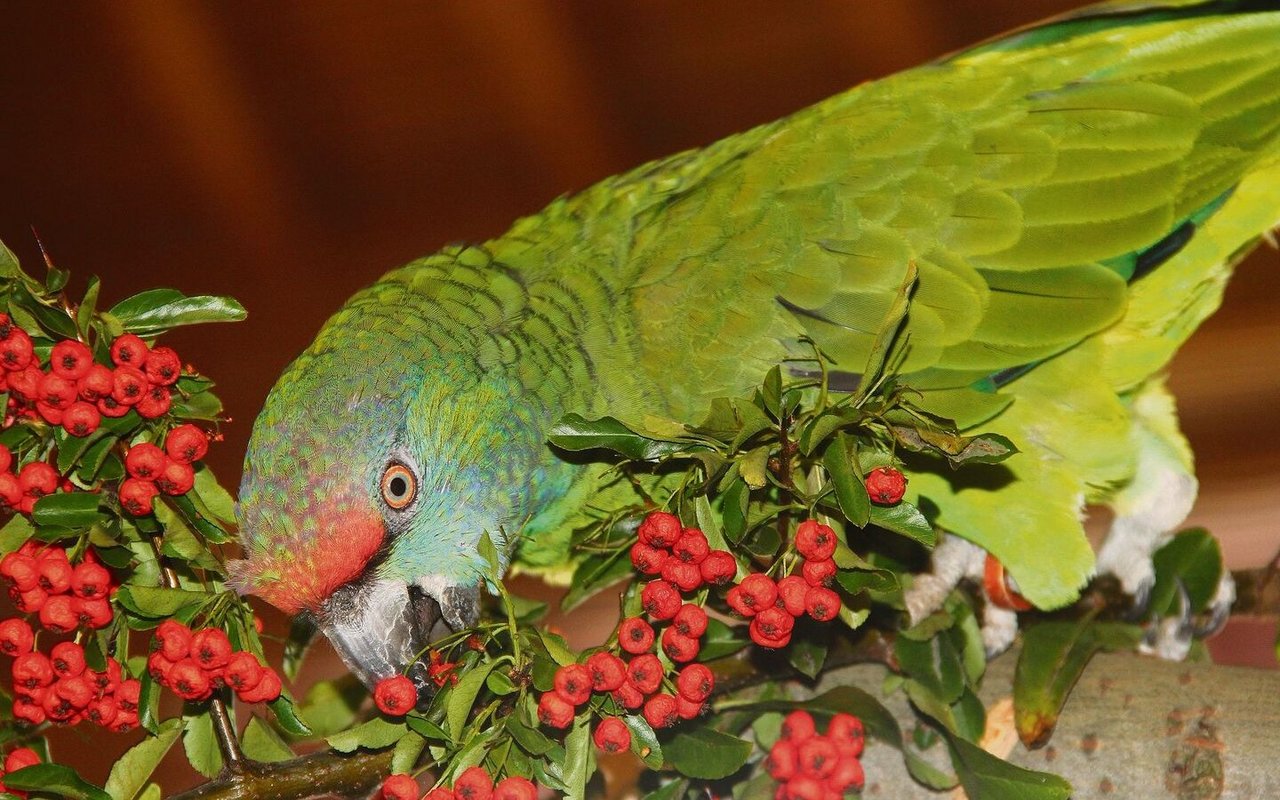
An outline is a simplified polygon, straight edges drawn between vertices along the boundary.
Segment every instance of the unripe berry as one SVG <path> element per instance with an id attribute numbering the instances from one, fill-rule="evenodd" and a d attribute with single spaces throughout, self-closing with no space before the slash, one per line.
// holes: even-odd
<path id="1" fill-rule="evenodd" d="M 589 657 L 586 662 L 586 667 L 590 673 L 592 690 L 600 692 L 612 692 L 619 688 L 626 679 L 626 664 L 616 655 L 606 652 L 597 652 Z"/>
<path id="2" fill-rule="evenodd" d="M 810 617 L 818 621 L 829 621 L 837 616 L 841 608 L 841 601 L 839 595 L 831 589 L 820 587 L 810 587 L 805 597 L 805 607 Z"/>
<path id="3" fill-rule="evenodd" d="M 139 337 L 133 334 L 125 333 L 113 341 L 110 352 L 113 363 L 119 366 L 141 367 L 145 362 L 148 351 L 146 343 Z"/>
<path id="4" fill-rule="evenodd" d="M 708 667 L 703 664 L 694 663 L 684 667 L 676 679 L 676 686 L 678 694 L 692 702 L 703 703 L 710 697 L 714 687 L 714 675 Z"/>
<path id="5" fill-rule="evenodd" d="M 255 655 L 248 652 L 243 651 L 232 654 L 222 673 L 223 681 L 237 693 L 241 693 L 256 686 L 261 680 L 263 673 L 263 668 Z"/>
<path id="6" fill-rule="evenodd" d="M 597 748 L 607 753 L 624 752 L 630 748 L 631 740 L 630 730 L 622 720 L 616 717 L 607 717 L 598 724 L 593 734 L 593 740 Z"/>
<path id="7" fill-rule="evenodd" d="M 660 574 L 664 565 L 670 557 L 667 551 L 649 546 L 643 542 L 635 542 L 630 551 L 631 561 L 636 570 L 642 574 L 649 575 L 655 575 Z"/>
<path id="8" fill-rule="evenodd" d="M 81 342 L 74 340 L 63 340 L 54 345 L 50 353 L 49 366 L 52 373 L 66 380 L 73 382 L 83 377 L 89 370 L 93 362 L 91 353 L 88 347 Z"/>
<path id="9" fill-rule="evenodd" d="M 789 643 L 795 619 L 784 610 L 773 606 L 762 611 L 753 618 L 749 630 L 749 635 L 755 643 L 763 647 L 779 649 Z"/>
<path id="10" fill-rule="evenodd" d="M 510 776 L 497 783 L 493 791 L 492 800 L 537 800 L 537 787 L 530 779 L 520 776 Z"/>
<path id="11" fill-rule="evenodd" d="M 0 621 L 0 653 L 11 657 L 31 652 L 34 642 L 34 632 L 28 623 L 20 618 L 14 617 Z"/>
<path id="12" fill-rule="evenodd" d="M 798 768 L 798 748 L 794 743 L 785 739 L 779 739 L 772 747 L 764 765 L 767 772 L 777 781 L 784 782 L 795 776 Z"/>
<path id="13" fill-rule="evenodd" d="M 59 633 L 65 633 L 73 630 L 80 624 L 73 606 L 74 598 L 68 595 L 56 595 L 48 598 L 39 611 L 39 619 L 42 626 L 47 629 Z"/>
<path id="14" fill-rule="evenodd" d="M 646 701 L 642 712 L 645 719 L 654 730 L 674 726 L 679 720 L 676 700 L 671 694 L 659 693 L 652 696 Z"/>
<path id="15" fill-rule="evenodd" d="M 103 598 L 77 598 L 72 601 L 72 610 L 80 624 L 93 629 L 100 629 L 110 624 L 113 618 L 113 614 L 110 604 Z"/>
<path id="16" fill-rule="evenodd" d="M 144 398 L 150 386 L 144 374 L 139 370 L 129 366 L 118 366 L 113 373 L 113 385 L 111 396 L 117 403 L 126 406 L 134 406 Z"/>
<path id="17" fill-rule="evenodd" d="M 789 713 L 783 720 L 780 732 L 781 738 L 798 745 L 816 735 L 816 727 L 813 717 L 807 710 L 796 710 Z"/>
<path id="18" fill-rule="evenodd" d="M 627 680 L 616 690 L 611 693 L 612 698 L 620 705 L 629 710 L 634 710 L 642 706 L 645 699 L 645 695 L 634 684 Z"/>
<path id="19" fill-rule="evenodd" d="M 703 582 L 699 566 L 692 563 L 682 561 L 672 556 L 664 564 L 661 574 L 663 579 L 683 592 L 692 592 L 701 586 Z"/>
<path id="20" fill-rule="evenodd" d="M 660 687 L 665 670 L 661 662 L 655 654 L 647 653 L 634 657 L 628 665 L 628 681 L 645 695 L 653 693 Z"/>
<path id="21" fill-rule="evenodd" d="M 161 473 L 155 480 L 156 487 L 168 495 L 174 496 L 184 494 L 191 490 L 194 484 L 194 471 L 190 464 L 169 460 Z"/>
<path id="22" fill-rule="evenodd" d="M 55 645 L 51 650 L 49 655 L 52 668 L 55 674 L 61 678 L 69 678 L 81 675 L 85 669 L 85 657 L 83 647 L 75 642 L 62 642 Z"/>
<path id="23" fill-rule="evenodd" d="M 110 574 L 102 565 L 85 561 L 75 567 L 72 571 L 70 586 L 72 592 L 79 597 L 85 598 L 106 597 L 110 584 Z"/>
<path id="24" fill-rule="evenodd" d="M 230 657 L 232 650 L 229 640 L 225 632 L 217 628 L 205 628 L 193 633 L 190 648 L 191 657 L 205 670 L 218 670 L 226 665 Z"/>
<path id="25" fill-rule="evenodd" d="M 415 779 L 407 774 L 392 774 L 385 779 L 380 790 L 380 797 L 384 800 L 416 800 L 419 793 L 419 787 Z"/>
<path id="26" fill-rule="evenodd" d="M 892 467 L 885 466 L 873 469 L 865 478 L 864 484 L 872 502 L 881 505 L 893 505 L 901 501 L 905 493 L 907 481 L 903 473 Z"/>
<path id="27" fill-rule="evenodd" d="M 113 371 L 109 368 L 99 364 L 92 364 L 84 375 L 78 379 L 76 386 L 78 395 L 85 401 L 96 403 L 103 398 L 110 396 L 114 386 Z"/>
<path id="28" fill-rule="evenodd" d="M 123 509 L 132 516 L 140 516 L 152 513 L 154 500 L 159 495 L 159 491 L 153 482 L 137 478 L 127 478 L 120 484 L 119 493 L 119 501 Z"/>
<path id="29" fill-rule="evenodd" d="M 190 658 L 174 663 L 167 674 L 168 684 L 173 691 L 185 700 L 196 701 L 206 699 L 212 693 L 212 685 L 207 673 L 198 662 Z"/>
<path id="30" fill-rule="evenodd" d="M 662 651 L 676 664 L 686 663 L 695 659 L 700 651 L 700 644 L 697 639 L 682 635 L 676 628 L 672 627 L 663 631 L 661 638 Z"/>
<path id="31" fill-rule="evenodd" d="M 96 406 L 84 401 L 74 401 L 65 411 L 62 416 L 61 423 L 64 429 L 71 435 L 77 437 L 85 437 L 97 430 L 101 422 L 101 415 Z"/>
<path id="32" fill-rule="evenodd" d="M 698 566 L 702 577 L 705 582 L 714 585 L 722 585 L 729 582 L 737 575 L 737 564 L 732 554 L 724 550 L 712 550 Z"/>
<path id="33" fill-rule="evenodd" d="M 257 685 L 238 693 L 238 698 L 247 703 L 273 702 L 280 697 L 282 690 L 282 683 L 279 675 L 272 669 L 264 667 Z"/>
<path id="34" fill-rule="evenodd" d="M 659 579 L 648 582 L 641 593 L 641 602 L 645 612 L 655 619 L 660 620 L 667 620 L 673 618 L 683 602 L 679 590 L 674 586 L 664 580 Z"/>
<path id="35" fill-rule="evenodd" d="M 706 536 L 701 530 L 692 528 L 684 530 L 672 547 L 672 555 L 681 561 L 693 564 L 700 564 L 710 552 L 710 548 Z"/>
<path id="36" fill-rule="evenodd" d="M 590 672 L 586 666 L 578 664 L 559 666 L 554 677 L 555 692 L 572 705 L 577 706 L 587 702 L 590 698 L 592 687 L 592 680 Z"/>
<path id="37" fill-rule="evenodd" d="M 162 386 L 168 386 L 177 382 L 181 372 L 181 362 L 176 352 L 171 348 L 164 346 L 153 347 L 144 360 L 143 371 L 151 383 Z"/>
<path id="38" fill-rule="evenodd" d="M 154 419 L 164 415 L 170 410 L 172 402 L 171 392 L 168 387 L 159 385 L 152 385 L 145 392 L 143 396 L 134 406 L 138 414 L 145 419 Z"/>
<path id="39" fill-rule="evenodd" d="M 374 689 L 374 700 L 380 711 L 391 716 L 402 716 L 412 710 L 417 700 L 417 690 L 412 680 L 405 675 L 397 675 L 380 680 Z"/>
<path id="40" fill-rule="evenodd" d="M 670 548 L 678 539 L 682 532 L 682 527 L 678 517 L 667 512 L 656 511 L 647 515 L 640 525 L 637 532 L 640 540 L 650 546 L 660 548 Z"/>
<path id="41" fill-rule="evenodd" d="M 493 793 L 493 784 L 491 776 L 481 767 L 476 766 L 465 770 L 455 779 L 453 791 L 457 800 L 491 800 Z"/>
<path id="42" fill-rule="evenodd" d="M 793 618 L 805 614 L 805 596 L 811 587 L 801 576 L 792 574 L 783 578 L 778 583 L 779 603 Z"/>
<path id="43" fill-rule="evenodd" d="M 568 727 L 574 718 L 575 712 L 574 706 L 565 700 L 558 694 L 554 692 L 546 692 L 541 695 L 539 699 L 537 714 L 540 723 L 547 726 L 562 729 Z"/>
<path id="44" fill-rule="evenodd" d="M 695 639 L 699 638 L 705 633 L 708 623 L 706 612 L 698 605 L 687 603 L 682 605 L 672 621 L 672 628 L 682 635 Z"/>
<path id="45" fill-rule="evenodd" d="M 819 561 L 805 561 L 801 569 L 801 574 L 806 582 L 812 586 L 824 585 L 834 577 L 837 571 L 837 567 L 833 559 L 827 559 Z"/>
<path id="46" fill-rule="evenodd" d="M 639 654 L 648 652 L 653 646 L 655 635 L 653 628 L 644 619 L 637 617 L 633 617 L 623 620 L 619 627 L 619 645 L 626 653 Z"/>

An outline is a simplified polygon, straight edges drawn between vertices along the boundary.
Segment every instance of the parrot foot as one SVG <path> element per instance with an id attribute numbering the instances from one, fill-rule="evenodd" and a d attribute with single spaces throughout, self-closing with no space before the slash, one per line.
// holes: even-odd
<path id="1" fill-rule="evenodd" d="M 1228 618 L 1230 609 L 1236 598 L 1235 583 L 1229 572 L 1224 572 L 1209 606 L 1207 615 L 1200 621 L 1195 620 L 1191 601 L 1184 585 L 1180 579 L 1176 581 L 1178 601 L 1178 614 L 1164 619 L 1152 619 L 1138 647 L 1139 652 L 1159 657 L 1165 660 L 1180 661 L 1186 658 L 1194 641 L 1206 638 L 1219 632 Z M 1146 594 L 1149 599 L 1150 590 L 1149 586 Z"/>
<path id="2" fill-rule="evenodd" d="M 912 625 L 917 624 L 940 608 L 954 588 L 963 580 L 968 579 L 981 586 L 987 557 L 985 550 L 957 536 L 948 536 L 934 549 L 932 572 L 915 576 L 912 585 L 905 593 L 905 602 Z M 986 598 L 982 614 L 981 634 L 988 657 L 993 657 L 1007 650 L 1015 640 L 1018 629 L 1017 612 L 1001 607 Z"/>

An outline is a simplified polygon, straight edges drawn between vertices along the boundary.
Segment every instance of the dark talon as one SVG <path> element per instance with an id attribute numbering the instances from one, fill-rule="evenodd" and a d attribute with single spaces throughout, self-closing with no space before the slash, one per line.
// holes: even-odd
<path id="1" fill-rule="evenodd" d="M 1195 626 L 1192 619 L 1193 608 L 1189 595 L 1183 582 L 1180 578 L 1175 578 L 1178 600 L 1177 626 L 1175 632 L 1175 641 L 1189 646 L 1195 635 Z"/>
<path id="2" fill-rule="evenodd" d="M 1198 639 L 1205 639 L 1219 632 L 1226 623 L 1229 618 L 1232 603 L 1216 603 L 1211 606 L 1208 619 L 1194 627 L 1193 635 Z"/>
<path id="3" fill-rule="evenodd" d="M 1132 606 L 1123 614 L 1124 621 L 1136 624 L 1141 624 L 1148 621 L 1148 612 L 1154 584 L 1154 577 L 1140 583 L 1134 593 Z"/>

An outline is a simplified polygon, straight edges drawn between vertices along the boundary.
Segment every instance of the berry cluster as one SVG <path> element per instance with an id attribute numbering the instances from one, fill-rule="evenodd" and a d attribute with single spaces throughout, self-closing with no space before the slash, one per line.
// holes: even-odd
<path id="1" fill-rule="evenodd" d="M 17 610 L 26 614 L 37 614 L 41 627 L 56 633 L 68 633 L 81 626 L 95 629 L 106 627 L 114 616 L 108 599 L 116 588 L 108 570 L 98 562 L 92 550 L 87 550 L 80 564 L 72 567 L 65 549 L 55 546 L 42 546 L 29 540 L 16 551 L 0 559 L 0 575 L 9 586 L 9 595 Z"/>
<path id="2" fill-rule="evenodd" d="M 173 386 L 181 375 L 181 362 L 176 352 L 168 347 L 149 348 L 145 341 L 133 334 L 124 334 L 113 341 L 110 348 L 111 366 L 95 362 L 92 351 L 81 341 L 70 339 L 57 342 L 51 349 L 47 364 L 42 366 L 29 334 L 13 323 L 7 314 L 0 314 L 0 389 L 11 394 L 5 421 L 5 428 L 18 418 L 39 419 L 51 425 L 60 425 L 68 434 L 78 437 L 88 436 L 98 428 L 103 417 L 121 417 L 134 409 L 142 419 L 155 419 L 167 413 L 171 407 Z"/>
<path id="3" fill-rule="evenodd" d="M 6 756 L 3 763 L 3 770 L 0 770 L 0 793 L 7 793 L 20 798 L 28 797 L 26 793 L 18 790 L 5 787 L 2 780 L 5 774 L 41 763 L 39 755 L 33 750 L 29 748 L 17 748 Z"/>
<path id="4" fill-rule="evenodd" d="M 375 704 L 382 713 L 397 717 L 404 715 L 413 709 L 417 701 L 417 690 L 412 680 L 403 674 L 381 679 L 375 687 L 373 695 Z M 457 669 L 460 663 L 445 661 L 441 652 L 433 650 L 430 654 L 428 669 L 428 677 L 438 687 L 458 683 Z"/>
<path id="5" fill-rule="evenodd" d="M 838 713 L 832 717 L 825 734 L 818 734 L 813 717 L 807 711 L 797 710 L 787 715 L 782 724 L 781 736 L 771 749 L 765 763 L 765 769 L 779 784 L 774 800 L 823 800 L 852 791 L 860 791 L 864 784 L 864 771 L 859 759 L 864 747 L 864 732 L 861 720 L 850 714 Z"/>
<path id="6" fill-rule="evenodd" d="M 225 632 L 217 628 L 205 628 L 194 631 L 174 620 L 165 620 L 157 629 L 155 636 L 156 649 L 148 656 L 147 671 L 159 683 L 187 701 L 201 701 L 207 699 L 218 686 L 230 686 L 241 701 L 248 703 L 271 702 L 280 696 L 282 685 L 279 675 L 271 668 L 263 665 L 255 655 L 246 651 L 234 651 Z"/>
<path id="7" fill-rule="evenodd" d="M 13 718 L 35 725 L 50 722 L 61 725 L 74 725 L 86 720 L 115 732 L 124 732 L 135 728 L 138 722 L 137 707 L 141 684 L 135 679 L 125 679 L 122 664 L 108 657 L 102 672 L 87 669 L 84 648 L 76 642 L 66 641 L 54 645 L 47 655 L 34 649 L 34 634 L 24 620 L 13 618 L 0 623 L 0 651 L 15 656 L 12 668 L 14 697 Z"/>
<path id="8" fill-rule="evenodd" d="M 826 586 L 837 571 L 833 557 L 838 539 L 833 529 L 814 520 L 807 520 L 798 525 L 795 542 L 796 548 L 803 560 L 799 574 L 790 574 L 777 581 L 762 572 L 749 574 L 726 594 L 726 602 L 737 613 L 750 620 L 749 635 L 757 645 L 768 648 L 782 648 L 790 642 L 796 619 L 806 614 L 817 621 L 824 622 L 835 618 L 842 608 L 839 594 Z"/>
<path id="9" fill-rule="evenodd" d="M 31 514 L 38 499 L 46 495 L 52 494 L 60 488 L 66 492 L 74 491 L 75 487 L 70 481 L 61 478 L 53 466 L 42 461 L 34 461 L 17 469 L 12 453 L 6 446 L 0 444 L 0 511 L 19 511 L 25 514 Z"/>
<path id="10" fill-rule="evenodd" d="M 139 443 L 129 448 L 125 457 L 125 469 L 129 476 L 120 484 L 119 495 L 121 506 L 131 515 L 138 516 L 152 513 L 154 498 L 162 493 L 173 496 L 182 495 L 190 491 L 194 484 L 194 470 L 192 464 L 204 457 L 208 449 L 208 435 L 193 424 L 188 423 L 176 427 L 168 433 L 161 447 L 149 442 Z"/>
<path id="11" fill-rule="evenodd" d="M 864 485 L 871 501 L 879 505 L 894 505 L 901 501 L 905 493 L 907 481 L 903 473 L 894 467 L 883 466 L 872 469 L 864 479 Z"/>
<path id="12" fill-rule="evenodd" d="M 422 795 L 422 800 L 538 800 L 538 787 L 525 777 L 510 776 L 495 783 L 493 777 L 482 766 L 465 769 L 455 780 L 452 788 L 439 786 Z M 416 800 L 419 796 L 419 787 L 413 776 L 405 774 L 393 774 L 386 779 L 381 788 L 381 797 L 385 800 Z"/>

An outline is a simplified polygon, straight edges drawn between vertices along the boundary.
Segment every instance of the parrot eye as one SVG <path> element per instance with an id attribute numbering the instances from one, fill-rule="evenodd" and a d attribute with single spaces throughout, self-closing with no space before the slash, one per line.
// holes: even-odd
<path id="1" fill-rule="evenodd" d="M 404 465 L 397 463 L 391 463 L 385 470 L 381 479 L 381 492 L 384 502 L 393 509 L 402 510 L 411 504 L 416 496 L 417 482 L 412 472 Z"/>

